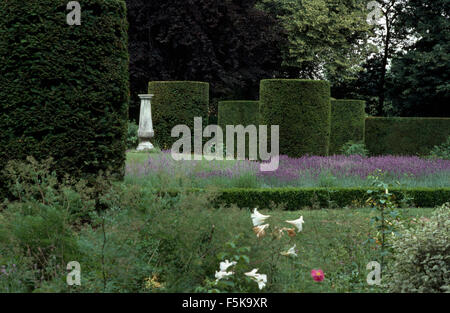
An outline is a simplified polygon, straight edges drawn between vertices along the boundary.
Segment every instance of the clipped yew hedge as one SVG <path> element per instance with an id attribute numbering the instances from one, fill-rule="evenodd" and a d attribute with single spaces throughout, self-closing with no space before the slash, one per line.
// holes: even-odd
<path id="1" fill-rule="evenodd" d="M 365 142 L 367 148 L 372 155 L 429 155 L 434 146 L 444 143 L 450 134 L 450 118 L 391 118 L 371 117 L 366 119 Z"/>
<path id="2" fill-rule="evenodd" d="M 68 173 L 75 177 L 83 177 L 111 168 L 113 172 L 122 175 L 124 170 L 129 96 L 127 34 L 126 5 L 124 0 L 81 0 L 81 25 L 68 26 L 66 17 L 69 12 L 66 8 L 68 0 L 45 0 L 35 1 L 9 0 L 0 2 L 0 102 L 0 171 L 10 159 L 24 159 L 29 155 L 39 159 L 53 157 L 56 161 L 56 171 L 60 174 Z M 0 186 L 5 179 L 0 175 Z"/>
<path id="3" fill-rule="evenodd" d="M 331 120 L 330 87 L 329 83 L 325 81 L 303 80 L 296 79 L 292 80 L 288 79 L 270 79 L 261 81 L 260 92 L 260 102 L 261 124 L 266 125 L 280 125 L 280 154 L 292 157 L 299 157 L 308 154 L 326 156 L 329 151 Z"/>
<path id="4" fill-rule="evenodd" d="M 345 144 L 349 141 L 360 142 L 364 142 L 365 128 L 365 102 L 358 100 L 331 100 L 331 125 L 330 154 L 339 154 L 342 147 Z"/>
<path id="5" fill-rule="evenodd" d="M 216 205 L 236 205 L 241 208 L 261 208 L 270 209 L 272 204 L 279 205 L 283 205 L 285 210 L 298 210 L 307 207 L 314 207 L 316 204 L 323 208 L 329 206 L 331 202 L 339 208 L 355 205 L 363 206 L 369 197 L 367 193 L 368 188 L 285 188 L 263 189 L 239 189 L 226 189 L 221 191 L 216 200 Z M 397 200 L 401 200 L 405 195 L 415 200 L 412 201 L 415 206 L 425 208 L 432 208 L 443 204 L 449 201 L 450 197 L 450 188 L 416 188 L 406 189 L 394 188 L 388 190 L 394 195 Z"/>
<path id="6" fill-rule="evenodd" d="M 180 138 L 171 138 L 171 132 L 172 128 L 178 125 L 186 125 L 191 129 L 192 143 L 194 136 L 194 117 L 202 117 L 203 121 L 203 128 L 208 125 L 209 89 L 209 84 L 204 82 L 182 81 L 154 81 L 149 83 L 149 94 L 154 94 L 152 101 L 152 117 L 155 128 L 155 141 L 161 149 L 170 149 L 173 143 Z"/>
<path id="7" fill-rule="evenodd" d="M 224 143 L 226 146 L 226 125 L 235 125 L 233 126 L 241 125 L 245 127 L 252 125 L 254 125 L 258 131 L 258 128 L 260 123 L 259 114 L 259 101 L 220 101 L 218 104 L 218 125 L 222 128 L 224 135 Z M 248 136 L 246 136 L 245 144 L 246 146 L 246 151 L 245 155 L 247 159 L 249 156 L 249 143 Z M 237 153 L 237 136 L 235 136 L 235 142 L 234 149 L 236 155 Z"/>

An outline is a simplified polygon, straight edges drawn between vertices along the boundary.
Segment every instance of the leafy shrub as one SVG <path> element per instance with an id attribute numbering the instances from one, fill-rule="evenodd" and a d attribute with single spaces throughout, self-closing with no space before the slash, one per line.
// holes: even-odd
<path id="1" fill-rule="evenodd" d="M 255 125 L 258 132 L 260 122 L 259 115 L 259 101 L 220 101 L 218 108 L 218 124 L 222 129 L 224 133 L 224 144 L 226 148 L 226 125 L 235 125 L 233 126 L 242 125 L 246 127 L 249 125 Z M 245 157 L 249 159 L 249 140 L 247 135 L 245 141 L 245 145 L 246 149 L 245 153 Z M 235 134 L 234 147 L 235 157 L 237 154 L 237 139 Z M 229 147 L 227 150 L 231 150 Z"/>
<path id="2" fill-rule="evenodd" d="M 8 276 L 9 280 L 7 288 L 12 291 L 17 289 L 17 281 L 22 280 L 25 290 L 39 288 L 46 282 L 64 276 L 66 263 L 73 260 L 80 254 L 75 234 L 75 228 L 79 227 L 95 209 L 96 205 L 95 196 L 95 188 L 87 186 L 86 181 L 76 181 L 67 176 L 63 179 L 58 180 L 56 173 L 49 170 L 55 167 L 51 159 L 39 163 L 33 157 L 28 157 L 27 162 L 17 161 L 11 161 L 7 164 L 4 174 L 8 188 L 8 192 L 15 200 L 8 201 L 2 204 L 0 219 L 0 255 L 9 257 L 10 262 L 17 265 L 12 276 Z"/>
<path id="3" fill-rule="evenodd" d="M 431 158 L 443 159 L 450 160 L 450 136 L 449 136 L 446 141 L 442 144 L 438 146 L 436 146 L 432 149 L 430 154 Z"/>
<path id="4" fill-rule="evenodd" d="M 328 82 L 324 81 L 302 80 L 270 79 L 261 81 L 260 94 L 260 102 L 261 124 L 266 125 L 280 125 L 280 143 L 279 141 L 280 154 L 292 157 L 299 157 L 307 154 L 324 156 L 328 154 L 329 150 L 331 121 L 330 86 Z M 268 140 L 270 140 L 270 134 L 268 134 Z"/>
<path id="5" fill-rule="evenodd" d="M 68 210 L 70 217 L 70 222 L 76 222 L 88 218 L 90 212 L 94 211 L 96 207 L 96 196 L 108 187 L 98 185 L 107 185 L 104 178 L 102 183 L 100 178 L 98 183 L 100 184 L 89 186 L 85 180 L 75 180 L 67 175 L 61 179 L 58 178 L 55 171 L 51 171 L 55 164 L 52 158 L 39 162 L 32 157 L 27 157 L 27 161 L 9 161 L 3 173 L 5 177 L 5 184 L 8 188 L 8 193 L 17 200 L 10 202 L 6 202 L 7 206 L 21 205 L 23 203 L 39 203 L 58 208 L 62 210 Z"/>
<path id="6" fill-rule="evenodd" d="M 331 129 L 330 150 L 330 154 L 334 154 L 338 153 L 340 148 L 346 143 L 350 141 L 359 142 L 364 141 L 365 123 L 365 102 L 358 100 L 331 100 L 331 106 L 332 110 L 331 117 Z"/>
<path id="7" fill-rule="evenodd" d="M 364 157 L 368 156 L 368 149 L 367 151 L 365 144 L 362 142 L 358 142 L 350 141 L 343 145 L 341 149 L 341 153 L 346 156 L 357 155 L 363 156 Z"/>
<path id="8" fill-rule="evenodd" d="M 127 143 L 127 149 L 136 149 L 137 146 L 139 142 L 138 133 L 139 126 L 133 121 L 132 121 L 128 123 Z"/>
<path id="9" fill-rule="evenodd" d="M 371 117 L 366 119 L 365 143 L 371 155 L 421 155 L 426 156 L 435 145 L 442 144 L 450 134 L 450 118 L 389 118 Z"/>
<path id="10" fill-rule="evenodd" d="M 186 125 L 191 129 L 192 141 L 194 137 L 194 117 L 203 117 L 203 125 L 208 124 L 209 88 L 209 84 L 202 82 L 180 81 L 154 81 L 149 83 L 149 94 L 154 94 L 152 101 L 152 116 L 154 124 L 158 126 L 155 132 L 155 141 L 162 150 L 169 149 L 178 138 L 171 137 L 171 129 L 177 125 Z"/>
<path id="11" fill-rule="evenodd" d="M 396 238 L 393 242 L 393 248 L 395 252 L 392 265 L 387 268 L 387 276 L 386 274 L 387 285 L 390 292 L 427 292 L 450 292 L 450 242 L 448 238 L 450 231 L 450 204 L 446 204 L 436 211 L 429 220 L 420 220 L 417 225 L 409 229 L 405 228 L 402 231 L 402 235 Z"/>
<path id="12" fill-rule="evenodd" d="M 0 171 L 11 158 L 24 160 L 29 154 L 39 160 L 51 157 L 59 161 L 54 165 L 58 175 L 70 174 L 74 177 L 85 177 L 110 167 L 114 173 L 122 175 L 125 161 L 125 144 L 129 97 L 126 5 L 124 0 L 93 0 L 83 1 L 82 26 L 70 26 L 66 24 L 67 0 L 20 1 L 0 1 L 0 67 L 3 71 L 0 80 Z"/>

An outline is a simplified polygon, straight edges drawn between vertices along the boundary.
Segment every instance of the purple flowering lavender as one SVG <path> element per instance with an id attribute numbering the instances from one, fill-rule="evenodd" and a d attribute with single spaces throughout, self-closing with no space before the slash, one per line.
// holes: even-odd
<path id="1" fill-rule="evenodd" d="M 444 175 L 444 180 L 450 177 L 450 160 L 426 159 L 417 157 L 391 156 L 368 157 L 356 156 L 331 156 L 327 157 L 311 156 L 305 156 L 298 158 L 292 158 L 285 156 L 280 156 L 279 168 L 273 172 L 260 172 L 258 162 L 246 160 L 236 161 L 177 161 L 173 160 L 169 151 L 164 151 L 160 154 L 151 155 L 145 163 L 127 163 L 127 175 L 142 177 L 161 175 L 168 178 L 183 177 L 191 181 L 206 180 L 217 178 L 223 178 L 231 180 L 238 178 L 244 175 L 253 175 L 263 186 L 304 186 L 304 181 L 309 180 L 312 186 L 324 173 L 330 175 L 338 180 L 354 180 L 353 184 L 360 183 L 377 170 L 381 170 L 389 180 L 399 180 L 406 179 L 419 181 L 434 175 Z M 445 185 L 450 186 L 450 181 L 448 181 Z M 439 184 L 443 185 L 442 178 Z"/>

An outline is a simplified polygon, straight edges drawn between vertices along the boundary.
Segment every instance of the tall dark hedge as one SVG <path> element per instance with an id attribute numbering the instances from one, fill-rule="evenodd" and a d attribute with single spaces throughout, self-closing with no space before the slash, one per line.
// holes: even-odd
<path id="1" fill-rule="evenodd" d="M 0 149 L 0 169 L 11 159 L 23 159 L 30 154 L 38 159 L 53 157 L 56 161 L 58 174 L 68 173 L 76 177 L 84 177 L 110 167 L 115 172 L 123 174 L 125 160 L 125 141 L 129 96 L 126 6 L 123 0 L 81 0 L 81 25 L 68 26 L 65 16 L 70 12 L 66 8 L 68 0 L 51 0 L 29 1 L 9 0 L 0 2 Z"/>
<path id="2" fill-rule="evenodd" d="M 203 128 L 208 125 L 209 86 L 209 84 L 202 82 L 180 81 L 157 81 L 149 83 L 149 93 L 154 95 L 152 102 L 152 117 L 155 134 L 155 141 L 161 149 L 170 149 L 173 143 L 180 138 L 171 138 L 171 132 L 172 128 L 178 125 L 187 125 L 191 130 L 193 145 L 194 131 L 194 117 L 202 117 L 203 121 Z"/>
<path id="3" fill-rule="evenodd" d="M 259 113 L 259 101 L 250 101 L 223 101 L 219 102 L 218 111 L 218 124 L 222 129 L 224 133 L 224 143 L 226 146 L 226 125 L 242 125 L 245 127 L 249 125 L 255 125 L 257 130 L 259 126 L 260 122 Z M 249 144 L 248 136 L 246 136 L 246 158 L 250 157 L 249 156 L 248 150 Z M 235 138 L 235 145 L 234 150 L 237 154 L 237 138 Z"/>
<path id="4" fill-rule="evenodd" d="M 450 118 L 379 118 L 371 117 L 366 119 L 365 143 L 370 153 L 374 155 L 428 155 L 433 147 L 441 144 L 446 141 L 447 137 L 450 136 Z"/>
<path id="5" fill-rule="evenodd" d="M 280 154 L 287 155 L 293 157 L 299 157 L 306 154 L 313 155 L 327 155 L 329 150 L 331 120 L 330 86 L 327 81 L 303 80 L 270 79 L 261 81 L 260 92 L 260 102 L 261 124 L 268 125 L 280 125 Z"/>
<path id="6" fill-rule="evenodd" d="M 331 107 L 332 111 L 331 118 L 331 129 L 330 150 L 330 154 L 339 154 L 343 145 L 349 141 L 361 142 L 364 141 L 365 123 L 365 102 L 360 100 L 331 100 Z"/>
<path id="7" fill-rule="evenodd" d="M 264 78 L 273 76 L 279 71 L 282 60 L 279 47 L 286 41 L 285 33 L 276 17 L 255 8 L 255 0 L 126 0 L 130 25 L 129 36 L 131 97 L 130 116 L 136 119 L 139 113 L 139 101 L 138 94 L 146 92 L 149 81 L 168 81 L 172 80 L 183 81 L 206 81 L 210 83 L 210 105 L 211 115 L 217 116 L 217 100 L 228 99 L 258 99 L 259 81 Z"/>

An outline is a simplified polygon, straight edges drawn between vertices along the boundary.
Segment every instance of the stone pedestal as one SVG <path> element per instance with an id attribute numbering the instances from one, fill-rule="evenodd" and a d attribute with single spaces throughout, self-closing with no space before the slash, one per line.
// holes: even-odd
<path id="1" fill-rule="evenodd" d="M 154 95 L 148 94 L 142 94 L 144 95 L 139 95 L 141 102 L 139 124 L 139 128 L 138 132 L 139 144 L 136 151 L 145 151 L 154 149 L 154 147 L 149 140 L 154 137 L 154 133 L 152 121 L 151 108 L 151 100 Z"/>

